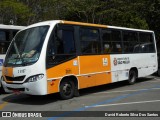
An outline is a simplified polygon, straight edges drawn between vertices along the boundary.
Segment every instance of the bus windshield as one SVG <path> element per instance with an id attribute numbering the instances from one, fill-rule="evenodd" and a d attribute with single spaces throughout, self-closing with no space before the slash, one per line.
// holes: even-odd
<path id="1" fill-rule="evenodd" d="M 49 26 L 37 26 L 39 27 L 30 28 L 22 31 L 17 34 L 15 38 L 14 38 L 8 51 L 4 65 L 7 66 L 17 65 L 21 65 L 23 66 L 35 63 L 38 59 L 39 58 L 42 47 L 44 41 L 49 28 Z"/>

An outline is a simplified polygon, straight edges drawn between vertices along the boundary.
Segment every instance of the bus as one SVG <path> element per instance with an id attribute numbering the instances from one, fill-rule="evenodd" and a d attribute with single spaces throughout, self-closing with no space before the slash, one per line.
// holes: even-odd
<path id="1" fill-rule="evenodd" d="M 77 22 L 60 20 L 54 20 L 52 21 L 45 21 L 31 25 L 18 33 L 13 40 L 8 50 L 2 70 L 3 78 L 2 83 L 6 92 L 17 92 L 32 95 L 45 95 L 54 93 L 58 93 L 62 99 L 69 99 L 75 96 L 79 96 L 79 89 L 81 89 L 117 82 L 127 80 L 129 84 L 134 84 L 137 78 L 147 76 L 157 71 L 157 53 L 155 41 L 155 35 L 153 31 L 112 26 Z"/>
<path id="2" fill-rule="evenodd" d="M 5 55 L 11 41 L 15 35 L 18 31 L 24 28 L 24 26 L 7 25 L 0 24 L 0 78 L 2 75 L 2 66 L 4 61 Z M 1 80 L 0 83 L 0 89 L 2 89 L 1 86 Z"/>

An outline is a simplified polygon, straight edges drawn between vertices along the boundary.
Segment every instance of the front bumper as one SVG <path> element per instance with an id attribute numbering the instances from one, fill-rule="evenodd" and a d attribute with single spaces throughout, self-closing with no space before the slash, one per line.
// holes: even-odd
<path id="1" fill-rule="evenodd" d="M 14 83 L 7 83 L 4 81 L 2 81 L 2 84 L 4 88 L 5 92 L 10 93 L 18 92 L 32 95 L 46 95 L 47 93 L 47 91 L 44 85 L 42 87 L 42 81 L 39 81 L 27 83 L 18 84 Z"/>

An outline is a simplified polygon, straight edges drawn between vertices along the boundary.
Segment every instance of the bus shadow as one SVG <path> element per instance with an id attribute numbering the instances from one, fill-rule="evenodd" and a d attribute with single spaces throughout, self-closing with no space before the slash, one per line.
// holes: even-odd
<path id="1" fill-rule="evenodd" d="M 23 94 L 15 95 L 17 94 L 9 94 L 9 95 L 3 98 L 2 100 L 6 102 L 13 103 L 29 105 L 43 105 L 56 102 L 59 101 L 61 101 L 60 96 L 59 98 L 58 94 L 53 94 L 41 96 L 34 96 Z M 123 87 L 128 86 L 128 83 L 125 81 L 121 81 L 123 82 L 118 82 L 104 85 L 93 87 L 87 88 L 80 90 L 80 96 L 84 96 L 89 94 L 101 92 L 105 91 L 112 90 Z M 135 85 L 140 83 L 153 80 L 153 77 L 149 78 L 142 78 L 138 79 L 136 83 L 135 84 Z"/>
<path id="2" fill-rule="evenodd" d="M 53 94 L 41 96 L 28 95 L 24 94 L 18 94 L 20 95 L 13 94 L 9 94 L 9 96 L 3 98 L 2 100 L 9 103 L 23 104 L 28 105 L 44 105 L 46 104 L 53 103 L 60 100 L 59 96 L 57 94 Z"/>
<path id="3" fill-rule="evenodd" d="M 87 88 L 80 90 L 80 95 L 83 96 L 94 93 L 97 93 L 107 91 L 116 89 L 121 88 L 127 86 L 133 86 L 131 85 L 130 85 L 126 82 L 128 81 L 119 81 L 121 82 L 112 83 L 104 85 L 97 86 L 95 87 Z M 154 77 L 149 77 L 151 78 L 138 78 L 135 84 L 133 85 L 137 85 L 137 84 L 153 80 Z"/>

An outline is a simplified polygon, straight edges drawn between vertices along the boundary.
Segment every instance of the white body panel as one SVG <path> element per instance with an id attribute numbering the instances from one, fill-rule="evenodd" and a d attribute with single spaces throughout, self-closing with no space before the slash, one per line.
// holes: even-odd
<path id="1" fill-rule="evenodd" d="M 41 54 L 38 61 L 32 65 L 27 66 L 23 67 L 23 66 L 21 67 L 17 67 L 13 68 L 13 71 L 14 77 L 21 76 L 25 75 L 25 76 L 24 80 L 19 82 L 15 81 L 12 83 L 16 83 L 14 84 L 8 84 L 4 81 L 2 81 L 2 83 L 6 92 L 14 92 L 7 89 L 7 87 L 12 88 L 24 88 L 24 90 L 23 92 L 27 94 L 36 95 L 46 95 L 47 93 L 47 86 L 46 69 L 46 64 L 45 66 L 46 62 L 45 60 L 46 58 L 46 51 L 48 43 L 49 38 L 53 28 L 54 27 L 56 23 L 52 24 L 48 23 L 44 25 L 49 25 L 50 27 L 45 39 L 42 49 Z M 41 80 L 34 82 L 30 82 L 24 83 L 23 82 L 27 81 L 25 80 L 31 76 L 37 75 L 38 74 L 44 74 L 43 80 L 42 78 Z M 21 70 L 26 72 L 22 73 L 18 73 L 20 72 L 17 72 Z M 41 24 L 37 24 L 34 26 L 41 26 Z M 21 83 L 23 84 L 16 84 L 17 83 Z"/>
<path id="2" fill-rule="evenodd" d="M 123 54 L 115 55 L 111 55 L 111 64 L 112 78 L 112 82 L 123 81 L 121 80 L 126 80 L 128 79 L 129 71 L 132 68 L 137 68 L 138 72 L 138 77 L 144 77 L 153 73 L 157 71 L 157 57 L 156 53 L 140 53 L 138 54 Z"/>
<path id="3" fill-rule="evenodd" d="M 43 95 L 47 93 L 46 76 L 44 73 L 45 73 L 45 68 L 44 59 L 41 59 L 41 60 L 34 64 L 29 66 L 23 67 L 17 67 L 13 68 L 13 73 L 14 77 L 21 76 L 25 76 L 24 80 L 22 81 L 15 81 L 11 84 L 7 84 L 6 82 L 2 81 L 2 83 L 6 92 L 12 92 L 6 88 L 8 87 L 11 88 L 24 88 L 24 93 L 28 94 L 37 95 Z M 44 76 L 41 80 L 34 82 L 26 82 L 25 84 L 26 79 L 30 77 L 31 76 L 36 75 L 39 74 L 44 74 Z M 23 71 L 24 72 L 19 72 L 19 71 Z M 42 86 L 40 89 L 39 86 Z"/>

